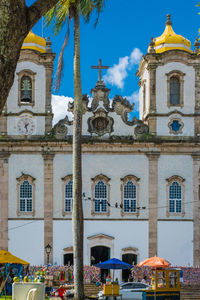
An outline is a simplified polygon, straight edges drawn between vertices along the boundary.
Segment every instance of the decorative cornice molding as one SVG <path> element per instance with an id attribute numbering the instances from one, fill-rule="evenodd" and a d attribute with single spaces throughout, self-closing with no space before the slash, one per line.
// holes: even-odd
<path id="1" fill-rule="evenodd" d="M 155 151 L 156 152 L 150 151 L 146 153 L 145 153 L 149 159 L 154 160 L 158 160 L 159 156 L 160 156 L 161 152 Z"/>
<path id="2" fill-rule="evenodd" d="M 137 177 L 137 176 L 129 174 L 130 175 L 127 175 L 122 178 L 119 179 L 124 182 L 130 180 L 135 180 L 133 181 L 137 182 L 141 179 Z"/>
<path id="3" fill-rule="evenodd" d="M 178 180 L 179 182 L 183 182 L 186 180 L 184 178 L 178 175 L 174 175 L 168 178 L 166 178 L 166 181 L 170 183 L 170 182 Z"/>
<path id="4" fill-rule="evenodd" d="M 87 237 L 88 240 L 99 239 L 103 239 L 112 240 L 116 239 L 112 236 L 107 235 L 107 234 L 106 234 L 101 233 L 97 234 L 90 236 Z"/>
<path id="5" fill-rule="evenodd" d="M 92 181 L 102 180 L 106 180 L 104 181 L 108 182 L 112 179 L 110 178 L 105 175 L 101 173 L 101 174 L 96 175 L 94 178 L 91 178 Z"/>

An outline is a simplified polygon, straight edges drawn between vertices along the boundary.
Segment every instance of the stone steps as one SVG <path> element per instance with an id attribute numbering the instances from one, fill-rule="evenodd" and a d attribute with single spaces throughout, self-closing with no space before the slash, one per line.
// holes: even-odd
<path id="1" fill-rule="evenodd" d="M 185 287 L 181 288 L 181 300 L 200 300 L 200 288 L 188 288 Z"/>
<path id="2" fill-rule="evenodd" d="M 84 284 L 84 290 L 85 296 L 97 296 L 98 292 L 102 289 L 101 287 L 97 287 L 96 284 Z"/>

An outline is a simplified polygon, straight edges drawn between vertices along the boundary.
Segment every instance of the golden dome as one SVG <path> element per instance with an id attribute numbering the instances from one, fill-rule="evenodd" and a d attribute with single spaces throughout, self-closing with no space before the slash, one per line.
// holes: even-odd
<path id="1" fill-rule="evenodd" d="M 46 52 L 46 40 L 43 38 L 36 35 L 31 31 L 30 31 L 24 40 L 23 44 L 21 49 L 30 49 L 38 51 L 42 53 Z"/>
<path id="2" fill-rule="evenodd" d="M 154 39 L 153 38 L 155 52 L 158 53 L 162 53 L 169 50 L 183 50 L 188 52 L 192 52 L 191 47 L 191 42 L 187 39 L 181 36 L 182 35 L 178 35 L 173 31 L 172 24 L 172 23 L 170 19 L 170 15 L 167 15 L 167 20 L 165 30 L 161 36 Z M 149 49 L 150 49 L 149 47 L 148 51 L 149 53 Z"/>

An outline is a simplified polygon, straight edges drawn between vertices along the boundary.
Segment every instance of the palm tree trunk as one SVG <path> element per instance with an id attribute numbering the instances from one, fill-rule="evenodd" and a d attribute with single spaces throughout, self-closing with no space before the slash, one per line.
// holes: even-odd
<path id="1" fill-rule="evenodd" d="M 80 32 L 79 15 L 75 11 L 74 22 L 74 110 L 73 133 L 73 202 L 72 225 L 73 229 L 74 261 L 74 288 L 75 292 L 74 299 L 79 300 L 84 300 L 83 275 L 83 219 L 82 196 L 82 170 L 81 155 L 82 121 L 82 94 L 81 85 L 80 62 Z"/>

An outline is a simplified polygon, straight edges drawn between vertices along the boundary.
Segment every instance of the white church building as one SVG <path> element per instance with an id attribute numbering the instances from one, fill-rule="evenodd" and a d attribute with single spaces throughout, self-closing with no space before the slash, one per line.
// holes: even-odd
<path id="1" fill-rule="evenodd" d="M 92 103 L 88 105 L 89 99 L 88 95 L 83 95 L 83 142 L 82 149 L 83 171 L 84 247 L 84 265 L 90 265 L 114 257 L 133 263 L 155 255 L 165 258 L 175 265 L 187 265 L 196 266 L 200 265 L 200 70 L 199 43 L 195 42 L 195 51 L 191 50 L 191 42 L 173 31 L 169 14 L 164 33 L 159 37 L 151 40 L 147 54 L 142 57 L 137 73 L 139 80 L 140 119 L 129 120 L 128 114 L 132 111 L 133 107 L 127 100 L 120 96 L 115 96 L 111 104 L 109 97 L 109 90 L 101 79 L 92 90 Z M 51 90 L 54 55 L 51 50 L 50 42 L 30 32 L 24 42 L 15 75 L 15 79 L 0 121 L 0 248 L 8 250 L 32 264 L 40 265 L 46 262 L 45 246 L 49 244 L 52 248 L 50 255 L 50 263 L 66 264 L 73 259 L 73 249 L 71 213 L 72 207 L 72 135 L 73 121 L 69 121 L 67 116 L 52 128 L 52 117 Z M 72 103 L 68 110 L 73 111 Z"/>

